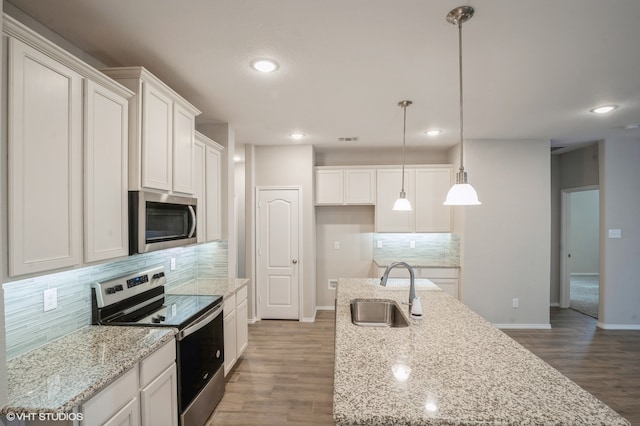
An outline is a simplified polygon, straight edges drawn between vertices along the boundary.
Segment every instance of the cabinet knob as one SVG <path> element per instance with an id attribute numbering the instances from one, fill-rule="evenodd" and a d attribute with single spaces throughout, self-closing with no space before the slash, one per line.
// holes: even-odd
<path id="1" fill-rule="evenodd" d="M 292 262 L 293 264 L 297 264 L 298 263 L 297 259 L 293 259 Z"/>

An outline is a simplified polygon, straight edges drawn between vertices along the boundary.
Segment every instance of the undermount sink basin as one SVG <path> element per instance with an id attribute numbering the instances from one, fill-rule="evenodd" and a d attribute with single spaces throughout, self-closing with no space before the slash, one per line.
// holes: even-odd
<path id="1" fill-rule="evenodd" d="M 372 327 L 406 327 L 410 324 L 395 301 L 386 299 L 353 299 L 350 304 L 352 323 L 359 326 Z"/>

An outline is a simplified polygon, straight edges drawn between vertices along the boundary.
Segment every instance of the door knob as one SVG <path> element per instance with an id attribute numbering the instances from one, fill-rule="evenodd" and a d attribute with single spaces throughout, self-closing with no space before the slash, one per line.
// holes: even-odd
<path id="1" fill-rule="evenodd" d="M 293 259 L 292 262 L 293 264 L 297 264 L 298 263 L 297 259 Z"/>

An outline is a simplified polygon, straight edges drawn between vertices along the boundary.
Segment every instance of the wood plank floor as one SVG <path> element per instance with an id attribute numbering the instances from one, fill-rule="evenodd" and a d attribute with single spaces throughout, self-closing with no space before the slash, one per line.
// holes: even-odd
<path id="1" fill-rule="evenodd" d="M 316 323 L 300 323 L 296 321 L 277 321 L 265 320 L 249 326 L 249 347 L 227 378 L 225 395 L 206 425 L 245 425 L 249 426 L 282 425 L 333 425 L 332 416 L 334 338 L 334 312 L 320 311 Z M 596 329 L 596 320 L 572 310 L 553 308 L 551 312 L 552 330 L 508 330 L 507 334 L 620 413 L 634 425 L 640 426 L 640 331 L 617 331 Z"/>
<path id="2" fill-rule="evenodd" d="M 640 331 L 604 330 L 596 327 L 597 320 L 570 309 L 551 308 L 551 330 L 505 330 L 505 332 L 532 352 L 608 405 L 630 421 L 632 425 L 640 425 Z"/>

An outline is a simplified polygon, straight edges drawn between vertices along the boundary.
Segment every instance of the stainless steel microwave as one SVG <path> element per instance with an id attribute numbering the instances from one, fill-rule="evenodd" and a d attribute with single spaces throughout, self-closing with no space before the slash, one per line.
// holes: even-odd
<path id="1" fill-rule="evenodd" d="M 129 254 L 143 253 L 158 250 L 188 245 L 196 243 L 197 211 L 197 199 L 193 198 L 141 191 L 129 191 Z"/>

